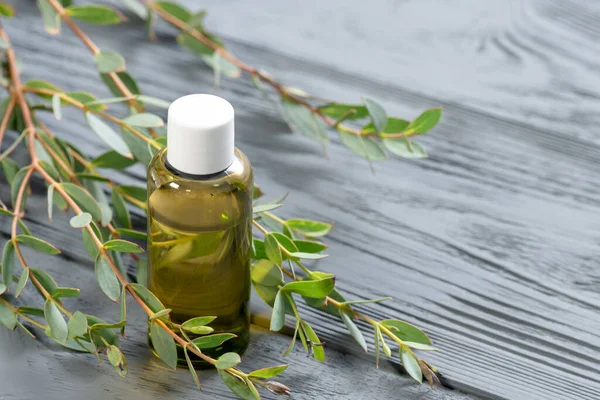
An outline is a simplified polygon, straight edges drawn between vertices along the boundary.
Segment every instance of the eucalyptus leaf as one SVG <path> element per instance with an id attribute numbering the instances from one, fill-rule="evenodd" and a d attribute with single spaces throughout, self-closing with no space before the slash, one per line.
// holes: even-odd
<path id="1" fill-rule="evenodd" d="M 208 316 L 206 317 L 197 317 L 190 319 L 186 321 L 181 325 L 183 329 L 193 333 L 197 333 L 199 334 L 201 332 L 195 332 L 194 330 L 195 328 L 204 327 L 216 319 L 216 317 L 214 316 Z"/>
<path id="2" fill-rule="evenodd" d="M 159 8 L 159 9 L 177 19 L 183 22 L 187 23 L 190 19 L 192 14 L 184 7 L 174 2 L 163 1 L 159 1 L 153 3 L 155 7 Z"/>
<path id="3" fill-rule="evenodd" d="M 58 286 L 54 280 L 46 271 L 39 269 L 33 268 L 29 268 L 30 272 L 33 276 L 41 285 L 46 291 L 51 294 L 55 291 Z M 39 290 L 36 286 L 36 288 L 39 293 Z"/>
<path id="4" fill-rule="evenodd" d="M 132 228 L 131 217 L 124 200 L 121 194 L 119 194 L 117 190 L 113 190 L 111 194 L 113 205 L 114 210 L 116 219 L 120 226 L 124 228 L 130 229 Z"/>
<path id="5" fill-rule="evenodd" d="M 68 336 L 68 329 L 67 324 L 62 314 L 53 301 L 50 299 L 46 301 L 44 308 L 44 314 L 45 318 L 49 325 L 53 338 L 60 342 L 65 342 Z"/>
<path id="6" fill-rule="evenodd" d="M 3 301 L 0 301 L 0 324 L 9 329 L 12 330 L 16 327 L 17 319 L 14 311 L 9 308 Z"/>
<path id="7" fill-rule="evenodd" d="M 383 138 L 382 141 L 383 145 L 391 152 L 396 155 L 404 158 L 413 159 L 419 159 L 428 157 L 427 153 L 420 144 L 417 143 L 406 138 Z"/>
<path id="8" fill-rule="evenodd" d="M 168 320 L 168 318 L 164 318 L 162 317 L 167 317 L 170 312 L 172 312 L 172 309 L 164 309 L 148 317 L 149 321 L 154 321 L 152 320 L 159 319 Z"/>
<path id="9" fill-rule="evenodd" d="M 220 333 L 216 334 L 198 337 L 193 340 L 193 344 L 200 349 L 216 348 L 222 345 L 226 341 L 231 339 L 237 337 L 235 334 L 227 333 Z"/>
<path id="10" fill-rule="evenodd" d="M 352 320 L 352 316 L 347 312 L 343 311 L 340 315 L 343 322 L 349 331 L 351 335 L 363 349 L 366 353 L 368 351 L 366 342 L 364 337 L 362 333 L 356 325 Z M 378 350 L 378 345 L 376 342 L 376 347 Z"/>
<path id="11" fill-rule="evenodd" d="M 282 100 L 283 109 L 285 110 L 286 119 L 291 126 L 293 130 L 298 130 L 304 135 L 323 143 L 328 142 L 329 139 L 324 122 L 318 117 L 303 105 L 285 96 Z"/>
<path id="12" fill-rule="evenodd" d="M 62 118 L 61 103 L 61 99 L 59 94 L 54 94 L 52 97 L 52 103 L 53 113 L 56 120 L 61 120 Z"/>
<path id="13" fill-rule="evenodd" d="M 115 301 L 119 300 L 121 288 L 117 277 L 115 273 L 106 259 L 102 254 L 98 254 L 96 258 L 95 267 L 95 275 L 101 289 L 111 300 Z"/>
<path id="14" fill-rule="evenodd" d="M 278 208 L 282 206 L 284 204 L 262 204 L 260 205 L 254 205 L 253 208 L 253 213 L 260 213 L 273 210 Z"/>
<path id="15" fill-rule="evenodd" d="M 92 217 L 90 213 L 85 212 L 83 213 L 75 216 L 70 219 L 70 225 L 74 228 L 82 228 L 84 227 L 92 221 Z"/>
<path id="16" fill-rule="evenodd" d="M 152 345 L 159 358 L 171 368 L 176 370 L 177 362 L 177 351 L 175 341 L 159 324 L 157 320 L 151 322 L 150 334 Z"/>
<path id="17" fill-rule="evenodd" d="M 340 131 L 340 138 L 343 144 L 347 146 L 352 152 L 361 157 L 374 161 L 379 161 L 387 159 L 387 154 L 385 150 L 381 145 L 381 144 L 374 139 L 363 135 L 356 135 L 351 133 Z"/>
<path id="18" fill-rule="evenodd" d="M 2 279 L 9 291 L 12 284 L 12 277 L 14 268 L 14 264 L 15 252 L 14 245 L 12 240 L 8 240 L 5 244 L 3 249 L 2 258 Z"/>
<path id="19" fill-rule="evenodd" d="M 235 366 L 241 362 L 241 360 L 240 356 L 236 353 L 232 352 L 228 352 L 220 356 L 217 360 L 215 367 L 221 370 L 235 367 Z"/>
<path id="20" fill-rule="evenodd" d="M 163 304 L 158 300 L 155 295 L 142 285 L 138 283 L 131 283 L 130 285 L 132 288 L 150 309 L 155 313 L 165 308 Z"/>
<path id="21" fill-rule="evenodd" d="M 420 383 L 422 383 L 422 379 L 423 377 L 421 369 L 416 358 L 412 354 L 411 352 L 400 349 L 400 356 L 403 366 L 408 374 L 414 379 Z"/>
<path id="22" fill-rule="evenodd" d="M 139 87 L 135 79 L 126 71 L 116 73 L 118 78 L 122 81 L 125 86 L 133 95 L 137 95 L 141 94 Z M 101 78 L 103 82 L 109 89 L 114 96 L 123 96 L 120 90 L 114 83 L 109 74 L 101 74 Z"/>
<path id="23" fill-rule="evenodd" d="M 379 103 L 374 100 L 368 98 L 364 98 L 364 103 L 368 111 L 372 121 L 374 125 L 378 132 L 382 132 L 385 128 L 387 123 L 387 118 L 388 120 L 387 114 L 384 108 Z"/>
<path id="24" fill-rule="evenodd" d="M 265 251 L 268 258 L 274 263 L 281 266 L 282 260 L 282 256 L 278 241 L 272 233 L 270 233 L 265 236 L 264 244 L 265 246 Z"/>
<path id="25" fill-rule="evenodd" d="M 131 229 L 121 228 L 116 229 L 116 231 L 119 235 L 123 236 L 127 236 L 133 238 L 144 240 L 147 240 L 147 234 L 144 232 L 138 231 Z"/>
<path id="26" fill-rule="evenodd" d="M 38 0 L 37 4 L 42 16 L 43 25 L 46 32 L 52 35 L 58 35 L 60 32 L 60 23 L 61 21 L 60 16 L 48 1 L 49 0 Z"/>
<path id="27" fill-rule="evenodd" d="M 118 252 L 137 253 L 143 252 L 143 249 L 135 243 L 127 241 L 120 239 L 115 239 L 104 243 L 104 248 L 108 250 L 113 250 Z"/>
<path id="28" fill-rule="evenodd" d="M 117 170 L 121 170 L 135 164 L 136 160 L 132 158 L 126 157 L 117 152 L 113 150 L 110 150 L 100 155 L 92 161 L 92 164 L 100 168 L 108 168 Z"/>
<path id="29" fill-rule="evenodd" d="M 24 234 L 16 235 L 16 240 L 20 243 L 37 251 L 43 252 L 47 254 L 53 255 L 60 254 L 60 250 L 54 246 L 47 242 L 41 239 L 28 235 Z"/>
<path id="30" fill-rule="evenodd" d="M 48 186 L 47 195 L 47 210 L 49 221 L 52 222 L 53 209 L 54 191 L 54 187 L 55 186 L 52 185 Z"/>
<path id="31" fill-rule="evenodd" d="M 75 298 L 80 296 L 80 289 L 76 288 L 57 287 L 51 294 L 55 299 L 66 298 Z"/>
<path id="32" fill-rule="evenodd" d="M 0 15 L 4 16 L 5 17 L 10 18 L 15 16 L 15 11 L 13 7 L 9 4 L 3 2 L 1 3 L 0 4 Z"/>
<path id="33" fill-rule="evenodd" d="M 100 206 L 96 200 L 85 190 L 78 186 L 72 183 L 68 182 L 62 182 L 60 185 L 73 199 L 81 208 L 90 213 L 95 221 L 99 221 L 102 220 L 102 212 Z"/>
<path id="34" fill-rule="evenodd" d="M 118 53 L 114 51 L 106 50 L 100 50 L 100 52 L 95 55 L 94 58 L 97 68 L 100 73 L 122 72 L 125 68 L 125 61 L 123 57 Z"/>
<path id="35" fill-rule="evenodd" d="M 260 400 L 259 396 L 258 399 L 255 394 L 250 388 L 246 382 L 246 381 L 239 377 L 233 375 L 224 370 L 219 369 L 218 372 L 222 380 L 231 391 L 240 398 L 246 400 Z"/>
<path id="36" fill-rule="evenodd" d="M 80 5 L 82 6 L 72 5 L 66 8 L 66 14 L 73 18 L 81 20 L 89 23 L 103 25 L 117 24 L 121 22 L 121 18 L 118 12 L 108 6 L 100 5 Z"/>
<path id="37" fill-rule="evenodd" d="M 335 281 L 332 274 L 330 278 L 317 280 L 306 280 L 291 282 L 284 285 L 282 290 L 299 294 L 305 297 L 314 298 L 322 298 L 328 295 L 333 289 L 335 285 Z"/>
<path id="38" fill-rule="evenodd" d="M 294 243 L 299 252 L 306 253 L 319 253 L 327 249 L 329 247 L 323 243 L 312 241 L 298 240 L 294 240 Z"/>
<path id="39" fill-rule="evenodd" d="M 76 310 L 70 318 L 67 325 L 68 329 L 68 338 L 71 339 L 76 337 L 83 336 L 87 331 L 88 326 L 86 316 L 82 313 Z"/>
<path id="40" fill-rule="evenodd" d="M 421 134 L 425 133 L 430 130 L 438 123 L 441 118 L 442 112 L 442 108 L 440 107 L 425 110 L 419 117 L 418 117 L 413 121 L 410 124 L 407 128 L 407 132 L 415 132 Z"/>
<path id="41" fill-rule="evenodd" d="M 384 326 L 390 330 L 393 334 L 402 340 L 424 344 L 432 344 L 431 339 L 420 329 L 413 325 L 403 321 L 397 320 L 389 319 L 380 321 L 380 324 Z"/>
<path id="42" fill-rule="evenodd" d="M 291 219 L 286 221 L 286 226 L 296 231 L 302 235 L 313 238 L 317 237 L 321 237 L 326 235 L 332 230 L 333 226 L 332 224 L 316 221 L 304 219 Z"/>
<path id="43" fill-rule="evenodd" d="M 44 317 L 44 310 L 40 308 L 28 306 L 22 306 L 17 309 L 17 310 L 20 314 L 24 314 L 29 315 L 40 317 Z"/>
<path id="44" fill-rule="evenodd" d="M 329 255 L 313 253 L 298 252 L 294 252 L 289 255 L 294 258 L 305 259 L 310 259 L 315 260 L 325 258 Z"/>
<path id="45" fill-rule="evenodd" d="M 98 117 L 90 112 L 85 113 L 86 120 L 88 124 L 91 128 L 105 143 L 123 156 L 127 157 L 130 151 L 127 145 L 123 139 L 106 123 Z"/>
<path id="46" fill-rule="evenodd" d="M 165 109 L 168 109 L 171 104 L 171 102 L 155 97 L 143 95 L 138 95 L 137 100 L 145 104 L 154 106 Z"/>
<path id="47" fill-rule="evenodd" d="M 141 19 L 145 19 L 146 17 L 146 7 L 141 3 L 140 3 L 136 0 L 122 0 L 126 7 L 127 7 Z"/>
<path id="48" fill-rule="evenodd" d="M 251 266 L 251 278 L 253 282 L 266 286 L 272 286 L 276 287 L 284 283 L 282 271 L 279 267 L 268 260 L 262 260 Z"/>
<path id="49" fill-rule="evenodd" d="M 341 117 L 347 116 L 343 119 L 352 120 L 365 118 L 369 116 L 369 113 L 366 106 L 362 105 L 343 104 L 337 103 L 330 103 L 325 105 L 318 108 L 320 112 L 338 121 Z"/>
<path id="50" fill-rule="evenodd" d="M 287 300 L 284 292 L 280 290 L 277 294 L 274 301 L 272 314 L 270 324 L 270 331 L 278 331 L 282 329 L 285 323 L 285 314 L 286 304 Z"/>
<path id="51" fill-rule="evenodd" d="M 311 342 L 311 347 L 313 352 L 314 358 L 323 363 L 325 359 L 325 355 L 322 343 L 319 339 L 314 330 L 306 321 L 302 320 L 301 323 L 302 326 L 306 335 L 306 339 Z"/>
<path id="52" fill-rule="evenodd" d="M 264 368 L 250 372 L 248 375 L 251 377 L 253 377 L 265 379 L 269 379 L 278 375 L 282 373 L 287 369 L 288 365 L 286 364 L 277 366 Z"/>
<path id="53" fill-rule="evenodd" d="M 0 295 L 4 294 L 7 291 L 7 287 L 4 283 L 0 283 Z"/>
<path id="54" fill-rule="evenodd" d="M 29 170 L 29 167 L 25 167 L 20 169 L 15 176 L 11 185 L 11 203 L 15 209 L 16 203 L 19 191 Z M 27 185 L 23 192 L 20 208 L 21 210 L 25 210 L 27 195 Z"/>
<path id="55" fill-rule="evenodd" d="M 149 128 L 165 126 L 163 120 L 159 117 L 153 114 L 149 113 L 139 113 L 137 114 L 133 114 L 123 119 L 122 122 L 132 126 L 135 126 Z"/>

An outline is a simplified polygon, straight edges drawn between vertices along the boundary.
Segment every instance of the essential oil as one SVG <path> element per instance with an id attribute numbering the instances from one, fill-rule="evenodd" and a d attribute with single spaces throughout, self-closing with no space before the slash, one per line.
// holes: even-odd
<path id="1" fill-rule="evenodd" d="M 229 351 L 242 353 L 249 343 L 250 255 L 252 211 L 253 177 L 251 165 L 245 155 L 233 146 L 234 114 L 232 106 L 226 100 L 210 95 L 189 95 L 176 100 L 168 110 L 167 146 L 155 155 L 148 169 L 148 287 L 171 312 L 171 322 L 182 323 L 191 318 L 202 316 L 217 316 L 210 326 L 218 333 L 234 333 L 237 337 L 227 341 L 219 348 L 203 351 L 214 358 Z M 195 365 L 203 366 L 202 360 L 189 353 Z M 182 348 L 178 348 L 180 363 L 186 363 Z"/>

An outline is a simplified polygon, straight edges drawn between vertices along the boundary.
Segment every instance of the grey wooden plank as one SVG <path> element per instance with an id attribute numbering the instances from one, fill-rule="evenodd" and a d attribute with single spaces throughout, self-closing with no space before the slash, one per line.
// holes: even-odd
<path id="1" fill-rule="evenodd" d="M 432 357 L 453 386 L 492 398 L 541 399 L 556 397 L 568 399 L 599 398 L 600 388 L 597 367 L 600 350 L 597 283 L 599 278 L 593 262 L 597 252 L 598 172 L 598 148 L 585 138 L 572 138 L 558 125 L 550 132 L 534 121 L 524 120 L 528 124 L 500 119 L 491 111 L 455 104 L 461 97 L 438 100 L 359 74 L 343 74 L 330 67 L 240 43 L 234 44 L 235 53 L 259 66 L 269 63 L 269 70 L 307 88 L 323 90 L 325 95 L 338 94 L 340 98 L 357 99 L 364 93 L 382 99 L 395 112 L 415 113 L 424 107 L 444 103 L 446 117 L 436 133 L 424 139 L 433 157 L 415 164 L 394 159 L 378 166 L 375 178 L 362 163 L 336 142 L 329 147 L 329 161 L 319 156 L 318 146 L 297 136 L 276 134 L 287 130 L 269 106 L 253 89 L 248 81 L 227 82 L 216 92 L 231 99 L 237 108 L 240 145 L 254 162 L 258 182 L 273 196 L 289 189 L 293 192 L 283 212 L 288 216 L 297 215 L 336 220 L 329 260 L 319 263 L 319 267 L 337 274 L 343 292 L 362 298 L 393 294 L 395 302 L 366 308 L 377 316 L 407 318 L 430 331 L 442 352 Z M 128 65 L 147 93 L 172 98 L 190 91 L 212 91 L 212 78 L 193 56 L 175 47 L 169 30 L 161 30 L 160 44 L 147 44 L 138 23 L 115 28 L 90 28 L 90 32 L 105 45 L 127 54 Z M 90 58 L 71 35 L 49 40 L 35 25 L 9 24 L 26 64 L 26 76 L 44 76 L 68 89 L 80 89 L 82 84 L 93 93 L 106 93 L 96 79 Z M 324 336 L 330 351 L 349 347 L 350 354 L 359 354 L 344 337 L 341 325 L 303 308 L 304 312 Z M 89 134 L 82 138 L 85 128 L 78 113 L 69 113 L 60 131 L 91 151 L 100 151 L 101 143 Z M 59 244 L 69 244 L 69 233 L 40 229 Z M 126 179 L 140 182 L 143 171 L 137 168 Z M 586 119 L 571 122 L 578 130 L 591 127 Z M 33 9 L 19 5 L 26 18 L 34 19 Z M 159 48 L 164 59 L 149 57 Z M 64 75 L 52 77 L 51 69 L 64 71 Z"/>

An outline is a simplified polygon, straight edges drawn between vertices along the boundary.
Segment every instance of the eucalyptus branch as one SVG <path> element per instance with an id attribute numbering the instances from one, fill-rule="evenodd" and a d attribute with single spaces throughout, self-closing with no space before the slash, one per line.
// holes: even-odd
<path id="1" fill-rule="evenodd" d="M 377 368 L 379 364 L 380 346 L 386 356 L 390 357 L 392 353 L 383 336 L 387 336 L 398 345 L 400 358 L 407 372 L 416 380 L 421 381 L 424 375 L 431 385 L 439 381 L 436 375 L 437 370 L 425 361 L 418 358 L 412 349 L 435 351 L 428 336 L 418 328 L 404 321 L 398 320 L 388 320 L 378 321 L 354 309 L 353 305 L 391 300 L 390 297 L 371 300 L 348 301 L 336 290 L 333 275 L 317 271 L 312 271 L 303 264 L 302 259 L 320 259 L 326 257 L 321 253 L 327 247 L 311 240 L 325 236 L 332 228 L 329 224 L 306 220 L 293 220 L 287 221 L 267 210 L 279 206 L 280 200 L 269 204 L 256 206 L 255 210 L 259 216 L 253 220 L 253 225 L 265 236 L 263 241 L 254 239 L 254 259 L 261 260 L 254 264 L 252 276 L 255 287 L 262 298 L 273 307 L 271 329 L 277 331 L 283 326 L 286 304 L 290 307 L 297 322 L 294 336 L 285 354 L 289 353 L 298 333 L 307 352 L 313 350 L 316 358 L 322 361 L 324 356 L 320 347 L 318 353 L 304 338 L 307 324 L 299 314 L 292 295 L 294 293 L 301 295 L 309 306 L 338 316 L 361 347 L 367 352 L 367 345 L 363 335 L 352 320 L 359 319 L 372 326 L 374 331 L 376 362 Z M 265 221 L 270 220 L 276 223 L 276 232 L 271 231 L 259 223 L 263 216 Z M 303 271 L 304 276 L 297 276 L 292 267 L 293 262 Z M 296 283 L 286 284 L 281 273 Z M 289 260 L 290 268 L 284 268 L 284 261 Z M 310 241 L 299 240 L 299 236 Z"/>
<path id="2" fill-rule="evenodd" d="M 434 108 L 427 110 L 411 122 L 404 119 L 390 117 L 382 106 L 372 99 L 364 98 L 362 104 L 346 104 L 326 101 L 279 82 L 268 73 L 246 64 L 227 50 L 220 39 L 206 31 L 204 26 L 205 10 L 193 13 L 177 3 L 139 0 L 148 10 L 146 18 L 151 18 L 154 13 L 181 32 L 177 39 L 181 45 L 202 58 L 214 71 L 216 85 L 220 80 L 221 73 L 233 77 L 238 77 L 242 71 L 248 74 L 257 88 L 268 98 L 262 83 L 270 87 L 279 97 L 284 118 L 293 130 L 297 130 L 309 137 L 323 143 L 328 141 L 327 127 L 337 131 L 343 144 L 356 154 L 371 162 L 386 159 L 388 151 L 398 156 L 406 158 L 420 158 L 428 156 L 425 150 L 410 138 L 427 132 L 437 124 L 441 116 L 441 108 Z M 370 119 L 369 123 L 360 127 L 341 123 L 345 121 L 357 121 Z M 124 3 L 137 12 L 137 8 L 130 0 Z"/>

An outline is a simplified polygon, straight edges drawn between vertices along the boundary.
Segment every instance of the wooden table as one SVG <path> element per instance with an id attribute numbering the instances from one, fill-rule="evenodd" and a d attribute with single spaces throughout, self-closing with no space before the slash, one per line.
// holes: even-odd
<path id="1" fill-rule="evenodd" d="M 354 299 L 393 295 L 394 301 L 366 308 L 376 316 L 407 319 L 428 331 L 441 351 L 427 358 L 443 372 L 448 389 L 418 386 L 405 376 L 397 361 L 386 361 L 376 371 L 372 352 L 364 355 L 339 322 L 306 308 L 301 309 L 326 342 L 327 361 L 321 365 L 298 348 L 287 359 L 281 356 L 290 338 L 256 326 L 243 366 L 249 369 L 284 362 L 292 364 L 280 380 L 292 387 L 295 399 L 600 399 L 600 274 L 597 261 L 600 239 L 600 137 L 597 130 L 600 112 L 600 3 L 586 0 L 426 1 L 300 1 L 255 0 L 251 2 L 212 0 L 202 2 L 209 9 L 208 27 L 224 38 L 233 52 L 248 64 L 262 67 L 285 82 L 327 98 L 356 103 L 363 95 L 378 99 L 395 115 L 413 117 L 426 107 L 444 106 L 441 125 L 421 140 L 432 155 L 425 161 L 391 160 L 376 164 L 376 175 L 334 137 L 325 159 L 319 146 L 303 136 L 293 135 L 248 79 L 226 80 L 214 90 L 211 73 L 195 56 L 177 47 L 172 30 L 160 24 L 158 42 L 147 42 L 142 24 L 133 15 L 127 24 L 111 27 L 84 26 L 98 45 L 120 51 L 146 94 L 172 99 L 191 92 L 213 92 L 229 99 L 237 109 L 237 143 L 254 163 L 257 181 L 271 198 L 290 190 L 282 215 L 335 221 L 336 227 L 328 240 L 330 256 L 318 268 L 335 273 L 340 290 Z M 94 356 L 71 353 L 44 339 L 36 341 L 17 331 L 0 330 L 0 399 L 160 399 L 233 398 L 213 371 L 201 372 L 204 393 L 197 392 L 187 370 L 169 372 L 146 348 L 145 317 L 131 302 L 128 337 L 123 346 L 131 370 L 127 379 L 119 379 L 110 366 L 99 366 Z M 91 57 L 66 27 L 58 39 L 44 34 L 34 1 L 17 1 L 18 18 L 5 24 L 25 65 L 24 77 L 46 78 L 66 90 L 87 90 L 103 98 L 109 95 L 97 78 Z M 114 320 L 119 313 L 97 288 L 91 261 L 63 215 L 51 225 L 46 222 L 44 187 L 36 180 L 26 221 L 40 237 L 49 239 L 64 251 L 59 258 L 29 258 L 54 274 L 62 285 L 82 288 L 82 298 L 66 303 Z M 49 122 L 60 134 L 95 154 L 105 147 L 89 130 L 78 112 L 70 110 L 61 123 Z M 117 177 L 122 182 L 142 184 L 145 172 L 139 167 Z M 4 217 L 1 221 L 3 238 L 8 238 L 9 224 Z M 3 200 L 9 195 L 6 183 L 0 186 Z M 25 293 L 25 300 L 38 300 L 33 293 Z"/>

